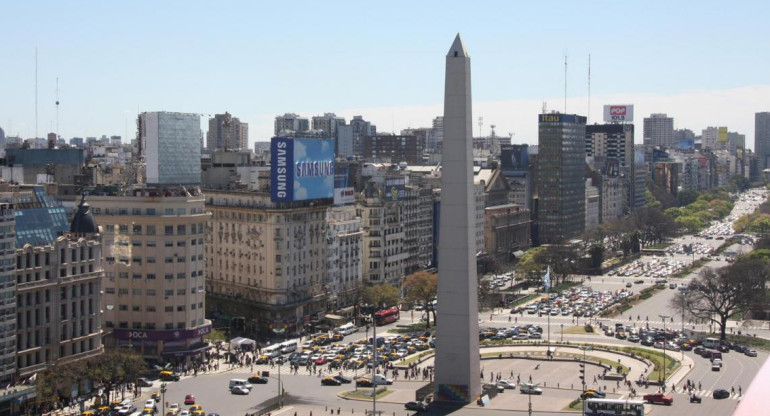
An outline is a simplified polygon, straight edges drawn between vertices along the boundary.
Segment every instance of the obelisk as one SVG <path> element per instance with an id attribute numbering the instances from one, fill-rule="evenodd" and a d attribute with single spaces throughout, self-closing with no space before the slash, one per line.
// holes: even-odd
<path id="1" fill-rule="evenodd" d="M 435 400 L 442 402 L 467 403 L 475 399 L 480 392 L 480 367 L 479 362 L 477 277 L 475 255 L 475 203 L 473 179 L 470 59 L 458 33 L 446 57 L 444 112 L 443 126 L 444 130 L 442 158 L 439 249 L 438 310 L 435 370 Z"/>

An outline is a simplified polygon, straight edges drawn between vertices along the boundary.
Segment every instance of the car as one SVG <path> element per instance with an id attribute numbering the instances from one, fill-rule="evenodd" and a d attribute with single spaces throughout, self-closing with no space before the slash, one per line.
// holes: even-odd
<path id="1" fill-rule="evenodd" d="M 697 396 L 693 394 L 694 395 L 691 395 L 689 399 L 690 403 L 701 403 L 702 400 L 701 397 Z"/>
<path id="2" fill-rule="evenodd" d="M 673 401 L 673 398 L 665 395 L 661 393 L 656 393 L 654 394 L 648 394 L 643 396 L 643 401 L 647 403 L 657 404 L 672 405 Z"/>
<path id="3" fill-rule="evenodd" d="M 341 382 L 333 377 L 326 377 L 321 380 L 321 385 L 330 386 L 338 386 L 342 384 Z"/>
<path id="4" fill-rule="evenodd" d="M 372 387 L 373 385 L 372 381 L 369 379 L 364 377 L 356 380 L 356 386 L 359 387 Z"/>
<path id="5" fill-rule="evenodd" d="M 542 334 L 541 334 L 537 332 L 533 332 L 535 333 L 530 333 L 529 336 L 530 339 L 542 339 Z"/>
<path id="6" fill-rule="evenodd" d="M 199 404 L 195 404 L 189 407 L 191 408 L 187 409 L 192 413 L 194 413 L 198 411 L 202 411 L 203 409 L 201 405 Z"/>
<path id="7" fill-rule="evenodd" d="M 159 391 L 155 391 L 151 394 L 151 398 L 157 403 L 160 402 L 161 396 Z"/>
<path id="8" fill-rule="evenodd" d="M 634 342 L 635 343 L 640 341 L 640 339 L 636 334 L 632 334 L 626 339 L 630 342 Z"/>
<path id="9" fill-rule="evenodd" d="M 497 386 L 499 387 L 503 387 L 505 389 L 514 389 L 516 388 L 516 384 L 513 382 L 506 380 L 500 380 L 497 382 Z"/>
<path id="10" fill-rule="evenodd" d="M 119 416 L 125 416 L 130 415 L 137 411 L 137 409 L 134 405 L 130 404 L 126 404 L 119 408 L 117 412 Z"/>
<path id="11" fill-rule="evenodd" d="M 231 392 L 232 394 L 241 395 L 247 395 L 250 393 L 250 389 L 240 385 L 239 385 L 232 387 Z"/>
<path id="12" fill-rule="evenodd" d="M 269 380 L 265 377 L 260 376 L 256 375 L 253 375 L 247 379 L 249 383 L 258 384 L 267 384 Z"/>
<path id="13" fill-rule="evenodd" d="M 178 403 L 172 403 L 169 407 L 168 411 L 173 411 L 175 414 L 179 412 L 180 411 L 180 407 Z"/>
<path id="14" fill-rule="evenodd" d="M 745 349 L 744 352 L 745 355 L 749 357 L 757 357 L 757 353 L 755 350 L 751 349 Z"/>
<path id="15" fill-rule="evenodd" d="M 152 383 L 149 379 L 145 378 L 138 378 L 136 382 L 136 384 L 140 387 L 152 387 L 153 384 Z"/>
<path id="16" fill-rule="evenodd" d="M 627 282 L 625 286 L 628 288 L 632 287 L 633 286 L 631 282 Z"/>
<path id="17" fill-rule="evenodd" d="M 143 406 L 143 408 L 150 408 L 155 409 L 157 404 L 155 400 L 153 399 L 149 399 L 147 400 L 146 400 Z"/>
<path id="18" fill-rule="evenodd" d="M 186 405 L 191 405 L 195 404 L 195 399 L 194 395 L 190 394 L 188 394 L 185 396 L 184 403 Z"/>
<path id="19" fill-rule="evenodd" d="M 410 401 L 405 403 L 405 409 L 407 410 L 419 412 L 425 412 L 428 410 L 428 406 L 421 402 L 414 401 Z"/>
<path id="20" fill-rule="evenodd" d="M 641 340 L 641 344 L 645 346 L 653 346 L 654 344 L 654 342 L 652 338 L 646 337 L 648 338 L 644 338 Z"/>
<path id="21" fill-rule="evenodd" d="M 352 379 L 349 378 L 341 375 L 337 375 L 333 377 L 342 384 L 348 384 L 352 382 Z"/>
<path id="22" fill-rule="evenodd" d="M 644 280 L 640 279 L 636 280 L 633 282 L 636 284 L 643 284 L 644 282 Z"/>
<path id="23" fill-rule="evenodd" d="M 711 370 L 714 371 L 720 371 L 721 369 L 721 365 L 717 363 L 713 363 L 711 367 Z"/>
<path id="24" fill-rule="evenodd" d="M 605 398 L 607 394 L 603 392 L 598 390 L 593 389 L 589 389 L 582 393 L 580 397 L 582 398 L 580 399 L 595 398 Z"/>
<path id="25" fill-rule="evenodd" d="M 721 345 L 717 346 L 717 350 L 720 352 L 726 353 L 730 350 L 729 346 L 724 344 L 719 344 Z"/>
<path id="26" fill-rule="evenodd" d="M 541 388 L 534 384 L 530 383 L 522 383 L 520 387 L 520 393 L 523 394 L 530 394 L 541 395 L 543 391 L 542 388 Z"/>
<path id="27" fill-rule="evenodd" d="M 715 399 L 723 399 L 731 397 L 730 396 L 730 392 L 725 389 L 717 389 L 713 391 L 712 397 Z"/>
<path id="28" fill-rule="evenodd" d="M 669 286 L 670 289 L 676 289 L 677 286 L 676 283 L 670 283 Z"/>
<path id="29" fill-rule="evenodd" d="M 191 416 L 191 413 L 187 410 L 181 410 L 178 416 Z"/>

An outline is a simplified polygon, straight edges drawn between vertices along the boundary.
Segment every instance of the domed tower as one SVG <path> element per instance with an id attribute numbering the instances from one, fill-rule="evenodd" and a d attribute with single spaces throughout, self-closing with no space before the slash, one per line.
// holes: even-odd
<path id="1" fill-rule="evenodd" d="M 90 206 L 86 201 L 85 194 L 83 194 L 81 201 L 78 206 L 78 210 L 75 214 L 71 223 L 70 230 L 74 237 L 87 237 L 87 236 L 99 233 L 99 230 L 92 213 Z"/>

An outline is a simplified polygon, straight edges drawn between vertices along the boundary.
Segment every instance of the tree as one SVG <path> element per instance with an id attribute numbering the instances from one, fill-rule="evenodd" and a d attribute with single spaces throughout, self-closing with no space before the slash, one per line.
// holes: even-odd
<path id="1" fill-rule="evenodd" d="M 699 195 L 699 192 L 695 190 L 682 190 L 677 194 L 678 206 L 685 206 L 690 204 L 696 201 Z"/>
<path id="2" fill-rule="evenodd" d="M 536 262 L 545 270 L 549 265 L 551 268 L 552 286 L 556 286 L 565 281 L 569 275 L 576 272 L 578 268 L 579 258 L 577 251 L 574 247 L 566 245 L 553 245 L 548 246 L 535 257 Z"/>
<path id="3" fill-rule="evenodd" d="M 707 320 L 719 326 L 720 339 L 725 340 L 727 322 L 729 317 L 737 313 L 744 313 L 757 302 L 761 301 L 765 291 L 765 285 L 768 279 L 768 265 L 761 260 L 748 258 L 739 258 L 735 263 L 719 269 L 704 268 L 698 277 L 691 282 L 688 291 L 681 293 L 672 300 L 672 306 L 683 313 L 687 313 L 695 318 Z"/>
<path id="4" fill-rule="evenodd" d="M 642 247 L 660 242 L 666 238 L 673 235 L 676 231 L 676 225 L 672 217 L 663 213 L 660 209 L 654 208 L 646 207 L 634 212 L 632 219 L 636 229 L 640 232 L 639 236 L 640 242 Z"/>
<path id="5" fill-rule="evenodd" d="M 590 246 L 588 250 L 591 260 L 591 268 L 600 268 L 604 260 L 604 255 L 605 249 L 602 243 L 595 243 Z"/>
<path id="6" fill-rule="evenodd" d="M 433 301 L 437 297 L 438 291 L 438 275 L 434 273 L 430 273 L 426 271 L 418 271 L 406 277 L 404 285 L 404 290 L 406 299 L 414 303 L 422 303 L 425 307 L 427 327 L 430 328 L 430 315 L 433 314 L 434 324 L 436 321 L 436 313 L 434 308 Z"/>
<path id="7" fill-rule="evenodd" d="M 394 286 L 388 283 L 382 283 L 380 284 L 372 285 L 365 288 L 363 294 L 363 298 L 365 302 L 372 305 L 376 308 L 383 308 L 392 306 L 398 303 L 399 297 L 399 290 Z"/>

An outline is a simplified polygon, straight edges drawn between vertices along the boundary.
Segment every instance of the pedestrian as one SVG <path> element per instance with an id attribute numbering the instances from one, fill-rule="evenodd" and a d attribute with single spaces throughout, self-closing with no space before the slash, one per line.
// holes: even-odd
<path id="1" fill-rule="evenodd" d="M 742 394 L 742 388 L 739 384 L 739 390 L 738 388 L 739 394 L 740 397 Z"/>

